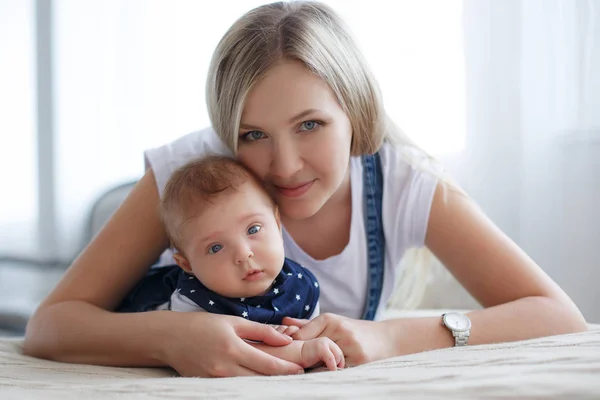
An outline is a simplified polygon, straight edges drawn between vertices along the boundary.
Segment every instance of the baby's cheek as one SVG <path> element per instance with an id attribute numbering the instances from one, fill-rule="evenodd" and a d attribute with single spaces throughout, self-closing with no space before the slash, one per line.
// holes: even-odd
<path id="1" fill-rule="evenodd" d="M 283 264 L 285 256 L 283 243 L 281 239 L 277 240 L 273 240 L 270 247 L 271 261 L 277 268 L 280 268 Z"/>
<path id="2" fill-rule="evenodd" d="M 272 253 L 271 261 L 276 268 L 281 268 L 284 262 L 284 258 L 285 256 L 284 251 L 282 246 L 274 246 L 271 255 Z"/>
<path id="3" fill-rule="evenodd" d="M 213 291 L 217 291 L 220 289 L 224 282 L 230 282 L 229 277 L 231 274 L 229 265 L 218 264 L 205 259 L 199 264 L 200 266 L 195 274 L 198 279 L 206 286 Z"/>

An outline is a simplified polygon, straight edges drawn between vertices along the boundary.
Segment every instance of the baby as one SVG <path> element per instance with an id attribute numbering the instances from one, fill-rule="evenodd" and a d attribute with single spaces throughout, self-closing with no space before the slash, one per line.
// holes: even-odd
<path id="1" fill-rule="evenodd" d="M 223 156 L 210 156 L 185 165 L 173 173 L 166 186 L 161 202 L 161 212 L 168 235 L 175 250 L 174 260 L 186 273 L 181 275 L 167 308 L 174 311 L 203 311 L 236 316 L 267 324 L 280 325 L 284 316 L 305 319 L 315 318 L 319 312 L 319 285 L 313 273 L 285 257 L 278 208 L 259 179 L 237 161 Z M 344 357 L 339 347 L 327 337 L 304 341 L 295 341 L 284 347 L 273 347 L 252 343 L 266 352 L 308 368 L 323 363 L 331 370 L 344 367 Z"/>

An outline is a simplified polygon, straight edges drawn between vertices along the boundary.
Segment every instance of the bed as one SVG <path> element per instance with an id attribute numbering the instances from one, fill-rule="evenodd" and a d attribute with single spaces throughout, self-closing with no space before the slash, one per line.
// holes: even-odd
<path id="1" fill-rule="evenodd" d="M 117 368 L 59 363 L 27 357 L 22 354 L 22 338 L 0 339 L 0 399 L 177 399 L 200 398 L 223 399 L 253 399 L 276 398 L 296 399 L 315 398 L 352 398 L 371 399 L 394 398 L 439 398 L 454 399 L 483 398 L 545 398 L 600 399 L 600 325 L 590 324 L 587 332 L 510 343 L 474 346 L 433 351 L 386 360 L 335 372 L 319 372 L 296 376 L 212 379 L 177 377 L 172 370 L 156 368 Z M 391 310 L 386 317 L 398 317 L 440 315 L 441 311 L 423 310 L 410 313 Z"/>

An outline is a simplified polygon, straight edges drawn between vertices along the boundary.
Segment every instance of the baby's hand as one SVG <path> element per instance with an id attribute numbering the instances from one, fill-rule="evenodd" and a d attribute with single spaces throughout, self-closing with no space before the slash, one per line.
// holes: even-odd
<path id="1" fill-rule="evenodd" d="M 270 325 L 280 333 L 290 336 L 299 331 L 300 328 L 296 326 L 292 325 L 293 326 L 281 325 Z"/>
<path id="2" fill-rule="evenodd" d="M 345 364 L 345 359 L 342 351 L 338 345 L 327 337 L 320 337 L 310 340 L 304 341 L 301 352 L 301 365 L 306 368 L 314 367 L 321 363 L 325 364 L 329 370 L 334 371 L 338 368 L 344 368 Z"/>

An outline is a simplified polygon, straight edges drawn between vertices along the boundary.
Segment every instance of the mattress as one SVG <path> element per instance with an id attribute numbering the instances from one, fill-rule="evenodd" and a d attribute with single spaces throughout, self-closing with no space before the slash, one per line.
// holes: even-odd
<path id="1" fill-rule="evenodd" d="M 177 377 L 171 368 L 118 368 L 60 363 L 28 357 L 22 354 L 22 338 L 0 339 L 0 399 L 182 399 L 196 398 L 219 399 L 254 399 L 277 398 L 294 399 L 317 398 L 343 398 L 378 399 L 387 398 L 436 398 L 457 399 L 482 398 L 568 398 L 578 399 L 600 398 L 600 325 L 590 324 L 587 332 L 549 337 L 517 342 L 444 349 L 399 357 L 334 372 L 315 372 L 302 375 L 274 377 L 248 377 L 213 379 Z M 424 311 L 415 313 L 390 313 L 387 317 L 425 316 L 433 313 Z"/>

